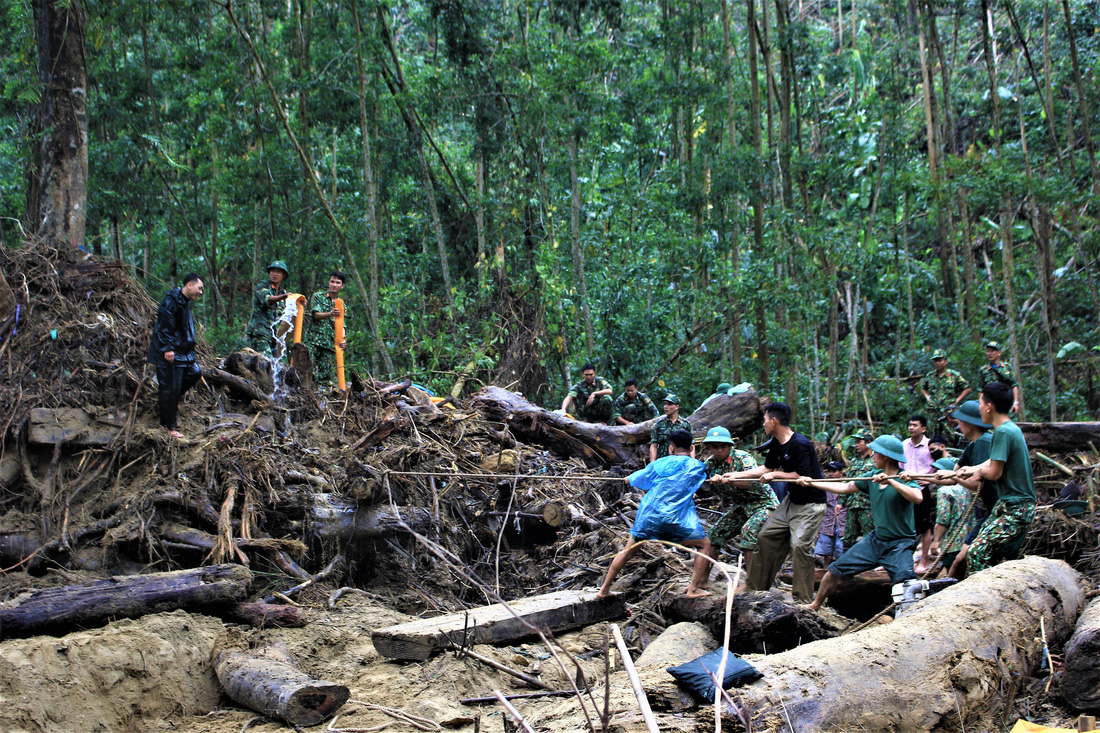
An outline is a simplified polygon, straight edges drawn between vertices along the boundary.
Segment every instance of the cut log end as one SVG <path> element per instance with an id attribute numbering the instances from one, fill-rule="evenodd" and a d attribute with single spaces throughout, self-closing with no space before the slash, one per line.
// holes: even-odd
<path id="1" fill-rule="evenodd" d="M 344 686 L 330 683 L 319 683 L 311 685 L 303 686 L 291 694 L 285 704 L 286 721 L 302 726 L 312 726 L 318 724 L 332 716 L 336 711 L 346 703 L 350 696 L 350 689 Z"/>

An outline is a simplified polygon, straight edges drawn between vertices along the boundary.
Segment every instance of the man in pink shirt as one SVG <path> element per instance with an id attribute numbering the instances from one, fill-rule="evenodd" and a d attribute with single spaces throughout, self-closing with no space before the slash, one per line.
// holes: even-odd
<path id="1" fill-rule="evenodd" d="M 909 440 L 903 441 L 903 449 L 906 461 L 900 467 L 905 473 L 913 475 L 930 474 L 935 472 L 934 462 L 929 449 L 929 439 L 926 435 L 927 421 L 923 415 L 912 415 L 908 422 Z M 928 482 L 918 481 L 922 494 L 922 501 L 914 507 L 915 513 L 915 529 L 921 545 L 921 558 L 916 568 L 917 573 L 923 573 L 929 565 L 929 553 L 933 536 L 934 517 L 933 512 L 934 503 Z"/>

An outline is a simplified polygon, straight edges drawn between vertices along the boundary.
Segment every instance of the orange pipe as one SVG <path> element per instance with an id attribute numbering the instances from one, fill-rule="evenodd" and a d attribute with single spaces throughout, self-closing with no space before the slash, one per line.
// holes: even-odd
<path id="1" fill-rule="evenodd" d="M 302 339 L 303 324 L 307 299 L 304 295 L 298 294 L 291 294 L 287 296 L 297 304 L 297 313 L 294 320 L 294 328 L 293 343 L 301 343 Z"/>
<path id="2" fill-rule="evenodd" d="M 344 342 L 345 338 L 344 331 L 344 304 L 342 299 L 338 298 L 334 300 L 334 309 L 339 313 L 335 318 L 335 354 L 337 369 L 338 388 L 343 391 L 346 390 L 346 385 L 344 359 L 344 355 L 343 350 L 340 345 Z"/>

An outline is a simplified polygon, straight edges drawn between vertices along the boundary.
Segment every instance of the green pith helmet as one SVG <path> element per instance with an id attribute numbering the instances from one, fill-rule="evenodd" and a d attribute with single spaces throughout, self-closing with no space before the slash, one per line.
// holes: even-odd
<path id="1" fill-rule="evenodd" d="M 937 349 L 932 352 L 932 360 L 943 359 L 947 359 L 947 354 L 945 350 L 941 349 Z"/>
<path id="2" fill-rule="evenodd" d="M 957 466 L 956 462 L 950 458 L 941 458 L 934 462 L 933 466 L 941 470 L 955 470 Z"/>
<path id="3" fill-rule="evenodd" d="M 905 456 L 902 441 L 895 437 L 888 435 L 884 435 L 879 437 L 870 444 L 870 448 L 875 452 L 900 463 L 905 462 Z"/>
<path id="4" fill-rule="evenodd" d="M 665 402 L 674 404 L 679 405 L 681 404 L 680 399 L 676 394 L 672 393 L 668 393 L 662 402 Z"/>
<path id="5" fill-rule="evenodd" d="M 289 278 L 289 272 L 285 261 L 277 260 L 270 263 L 266 269 L 267 272 L 273 269 L 277 269 L 282 271 L 284 275 L 284 278 Z"/>
<path id="6" fill-rule="evenodd" d="M 729 390 L 733 387 L 729 382 L 723 382 L 718 385 L 715 391 L 715 394 L 728 394 Z"/>
<path id="7" fill-rule="evenodd" d="M 734 442 L 731 437 L 729 430 L 721 426 L 716 426 L 708 431 L 704 440 L 704 444 L 713 443 L 732 445 Z"/>
<path id="8" fill-rule="evenodd" d="M 990 350 L 1002 351 L 1002 348 L 999 342 L 990 340 L 985 343 L 985 349 Z"/>
<path id="9" fill-rule="evenodd" d="M 953 413 L 952 417 L 956 419 L 984 429 L 988 429 L 993 427 L 983 421 L 980 411 L 979 402 L 976 400 L 969 400 L 961 404 Z"/>
<path id="10" fill-rule="evenodd" d="M 863 429 L 856 429 L 850 436 L 855 440 L 863 440 L 869 443 L 874 440 L 874 436 L 868 431 Z"/>

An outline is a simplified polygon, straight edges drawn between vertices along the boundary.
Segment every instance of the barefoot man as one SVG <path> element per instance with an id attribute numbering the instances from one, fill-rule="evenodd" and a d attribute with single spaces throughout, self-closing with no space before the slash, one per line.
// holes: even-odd
<path id="1" fill-rule="evenodd" d="M 694 598 L 710 594 L 702 588 L 710 570 L 710 543 L 699 520 L 694 503 L 694 495 L 707 477 L 702 463 L 691 456 L 692 448 L 692 435 L 684 430 L 674 430 L 669 437 L 669 455 L 658 459 L 630 476 L 628 480 L 631 486 L 646 492 L 640 503 L 630 536 L 625 546 L 613 559 L 598 595 L 607 598 L 615 577 L 638 551 L 645 540 L 663 540 L 673 542 L 699 550 L 694 562 L 692 578 L 686 592 L 687 597 Z"/>

